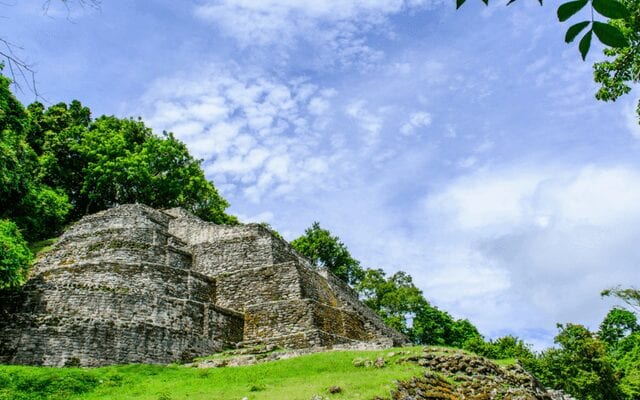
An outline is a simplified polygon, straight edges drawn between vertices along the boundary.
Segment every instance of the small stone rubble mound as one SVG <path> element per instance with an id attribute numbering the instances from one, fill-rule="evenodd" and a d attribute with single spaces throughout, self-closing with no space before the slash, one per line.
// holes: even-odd
<path id="1" fill-rule="evenodd" d="M 120 206 L 84 217 L 68 229 L 50 250 L 33 266 L 29 280 L 20 291 L 0 291 L 0 363 L 57 366 L 71 365 L 88 366 L 133 363 L 156 363 L 183 362 L 233 347 L 271 345 L 289 349 L 341 346 L 357 346 L 374 343 L 387 347 L 408 343 L 407 337 L 390 328 L 370 309 L 360 302 L 355 291 L 327 271 L 318 271 L 286 242 L 259 224 L 223 226 L 203 221 L 182 209 L 157 210 L 137 204 Z"/>
<path id="2" fill-rule="evenodd" d="M 425 367 L 424 376 L 397 383 L 397 389 L 391 393 L 391 400 L 574 400 L 561 392 L 548 390 L 541 386 L 537 380 L 517 363 L 512 365 L 500 366 L 488 359 L 457 350 L 433 347 L 426 347 L 422 354 L 403 358 L 398 362 L 413 362 Z"/>

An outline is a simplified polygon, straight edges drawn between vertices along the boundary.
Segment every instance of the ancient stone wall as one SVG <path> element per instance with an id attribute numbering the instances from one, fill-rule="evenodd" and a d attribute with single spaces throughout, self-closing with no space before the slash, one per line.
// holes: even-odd
<path id="1" fill-rule="evenodd" d="M 244 312 L 245 308 L 251 305 L 287 300 L 297 300 L 302 299 L 298 271 L 294 262 L 285 263 L 241 270 L 232 274 L 224 274 L 216 277 L 217 287 L 216 304 L 225 307 Z"/>
<path id="2" fill-rule="evenodd" d="M 85 218 L 64 234 L 52 250 L 35 265 L 30 280 L 19 294 L 0 294 L 0 362 L 9 363 L 61 366 L 72 361 L 88 366 L 137 362 L 165 363 L 218 351 L 242 340 L 244 320 L 242 314 L 215 305 L 215 280 L 190 269 L 190 254 L 182 248 L 181 241 L 167 233 L 168 216 L 144 206 L 123 206 Z"/>
<path id="3" fill-rule="evenodd" d="M 386 326 L 375 313 L 358 301 L 356 292 L 325 270 L 322 276 L 286 242 L 261 225 L 220 226 L 202 221 L 181 209 L 158 211 L 142 205 L 125 205 L 86 217 L 67 230 L 52 249 L 37 262 L 25 287 L 18 293 L 0 293 L 0 363 L 55 365 L 74 363 L 89 366 L 135 362 L 162 363 L 206 355 L 234 345 L 266 343 L 295 348 L 369 342 L 404 344 L 408 339 Z"/>
<path id="4" fill-rule="evenodd" d="M 393 345 L 400 346 L 398 345 L 406 344 L 408 340 L 405 335 L 401 334 L 395 330 L 386 325 L 375 312 L 361 302 L 359 300 L 356 292 L 344 282 L 328 271 L 324 270 L 319 272 L 326 280 L 332 292 L 339 300 L 342 305 L 348 310 L 360 316 L 365 323 L 365 329 L 370 332 L 379 339 L 386 339 L 391 340 Z"/>

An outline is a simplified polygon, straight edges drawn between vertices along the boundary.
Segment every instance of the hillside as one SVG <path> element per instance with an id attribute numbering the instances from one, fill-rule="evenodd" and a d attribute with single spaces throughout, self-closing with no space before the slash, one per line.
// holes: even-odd
<path id="1" fill-rule="evenodd" d="M 430 400 L 495 399 L 563 400 L 558 394 L 549 393 L 540 386 L 534 378 L 523 370 L 515 360 L 492 361 L 460 350 L 440 347 L 410 347 L 373 351 L 330 351 L 244 366 L 213 368 L 203 368 L 211 363 L 205 360 L 186 365 L 153 366 L 147 365 L 112 366 L 93 369 L 1 366 L 0 371 L 0 400 L 68 399 L 146 399 L 150 400 L 273 399 L 426 399 Z M 262 354 L 264 358 L 274 357 L 273 354 Z M 229 356 L 219 354 L 217 358 Z"/>

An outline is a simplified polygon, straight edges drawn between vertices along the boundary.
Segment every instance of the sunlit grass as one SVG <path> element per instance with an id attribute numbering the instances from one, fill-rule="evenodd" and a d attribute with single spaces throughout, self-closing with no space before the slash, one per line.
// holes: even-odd
<path id="1" fill-rule="evenodd" d="M 299 399 L 308 400 L 315 395 L 336 399 L 370 399 L 376 396 L 388 396 L 396 381 L 420 375 L 423 369 L 413 363 L 396 363 L 399 358 L 422 351 L 422 346 L 374 351 L 337 351 L 311 354 L 291 359 L 268 362 L 251 366 L 202 369 L 174 365 L 170 366 L 136 365 L 117 366 L 89 369 L 71 368 L 61 369 L 37 367 L 0 366 L 0 400 L 65 399 L 140 399 L 167 400 L 188 399 L 192 400 L 233 399 Z M 383 357 L 386 362 L 385 368 L 365 367 L 355 367 L 351 362 L 356 358 L 367 358 L 373 361 L 378 357 Z M 330 394 L 328 389 L 332 386 L 338 386 L 343 390 L 339 393 Z"/>

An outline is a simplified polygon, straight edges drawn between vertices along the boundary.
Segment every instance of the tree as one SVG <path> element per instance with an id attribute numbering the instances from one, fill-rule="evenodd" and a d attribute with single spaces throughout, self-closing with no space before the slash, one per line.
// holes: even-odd
<path id="1" fill-rule="evenodd" d="M 619 308 L 614 308 L 610 310 L 601 324 L 598 335 L 608 346 L 613 346 L 617 345 L 619 341 L 627 336 L 640 330 L 635 314 L 627 310 Z"/>
<path id="2" fill-rule="evenodd" d="M 235 223 L 236 219 L 223 212 L 229 205 L 218 193 L 214 186 L 205 177 L 200 165 L 200 161 L 193 158 L 184 144 L 176 139 L 171 133 L 165 133 L 163 137 L 155 136 L 149 128 L 141 121 L 103 116 L 93 122 L 81 138 L 79 145 L 74 148 L 84 162 L 82 186 L 74 189 L 79 193 L 78 207 L 83 207 L 86 214 L 110 207 L 116 204 L 133 203 L 142 203 L 154 207 L 183 207 L 205 220 L 222 224 Z"/>
<path id="3" fill-rule="evenodd" d="M 206 179 L 199 160 L 193 158 L 184 144 L 178 140 L 170 133 L 164 133 L 162 137 L 156 136 L 141 120 L 121 119 L 111 116 L 104 116 L 92 121 L 90 110 L 76 100 L 68 105 L 60 103 L 46 109 L 39 103 L 34 103 L 27 108 L 29 119 L 26 139 L 39 156 L 40 175 L 44 183 L 66 194 L 72 204 L 71 219 L 75 220 L 87 214 L 125 203 L 142 203 L 156 208 L 183 207 L 205 220 L 222 224 L 238 223 L 235 218 L 223 212 L 229 205 L 218 193 L 213 184 Z"/>
<path id="4" fill-rule="evenodd" d="M 621 300 L 637 312 L 640 312 L 640 290 L 632 287 L 626 288 L 621 287 L 623 286 L 618 286 L 612 288 L 606 289 L 601 292 L 601 297 L 615 297 Z"/>
<path id="5" fill-rule="evenodd" d="M 504 336 L 494 340 L 484 341 L 480 335 L 474 337 L 464 343 L 462 347 L 467 350 L 491 359 L 516 359 L 520 361 L 525 368 L 530 368 L 532 363 L 536 362 L 536 357 L 530 346 L 518 337 L 510 335 Z"/>
<path id="6" fill-rule="evenodd" d="M 38 174 L 39 164 L 37 155 L 27 141 L 26 131 L 29 123 L 28 116 L 21 104 L 9 91 L 9 80 L 0 74 L 0 218 L 11 218 L 22 229 L 24 237 L 30 240 L 35 240 L 57 232 L 63 224 L 71 207 L 65 194 L 42 183 Z"/>
<path id="7" fill-rule="evenodd" d="M 70 105 L 62 103 L 46 108 L 40 103 L 33 103 L 25 109 L 9 90 L 9 79 L 0 75 L 0 218 L 9 218 L 19 226 L 25 239 L 33 241 L 57 234 L 67 222 L 76 220 L 88 213 L 96 212 L 122 203 L 142 203 L 156 208 L 183 207 L 205 220 L 223 224 L 237 224 L 236 218 L 223 212 L 229 205 L 218 193 L 214 185 L 205 178 L 199 161 L 190 156 L 187 147 L 168 132 L 159 138 L 142 121 L 104 116 L 92 121 L 90 110 L 75 99 Z"/>
<path id="8" fill-rule="evenodd" d="M 411 276 L 401 271 L 387 278 L 383 270 L 379 269 L 366 269 L 362 280 L 356 287 L 364 303 L 379 314 L 386 324 L 403 333 L 413 337 L 409 322 L 415 323 L 415 316 L 427 303 L 419 289 L 413 284 Z"/>
<path id="9" fill-rule="evenodd" d="M 636 399 L 640 398 L 640 328 L 635 314 L 627 309 L 613 308 L 607 315 L 600 326 L 598 335 L 606 345 L 608 355 L 611 359 L 616 371 L 617 376 L 620 378 L 619 387 L 628 399 Z"/>
<path id="10" fill-rule="evenodd" d="M 424 297 L 422 291 L 415 286 L 410 275 L 402 271 L 397 272 L 388 278 L 382 269 L 366 269 L 362 281 L 355 287 L 364 303 L 379 314 L 386 324 L 407 335 L 416 343 L 421 344 L 444 345 L 459 347 L 464 343 L 472 339 L 481 337 L 476 327 L 467 320 L 456 320 L 447 313 L 431 305 Z"/>
<path id="11" fill-rule="evenodd" d="M 561 348 L 553 348 L 543 352 L 534 371 L 543 383 L 556 389 L 561 389 L 575 397 L 584 400 L 619 400 L 624 399 L 624 395 L 618 386 L 619 378 L 616 374 L 611 358 L 607 354 L 605 344 L 595 335 L 582 325 L 568 323 L 564 325 L 558 323 L 559 333 L 554 340 Z"/>
<path id="12" fill-rule="evenodd" d="M 364 273 L 360 265 L 359 261 L 353 258 L 346 247 L 337 236 L 333 236 L 330 231 L 321 228 L 318 222 L 313 222 L 312 226 L 306 229 L 304 234 L 290 243 L 296 250 L 309 259 L 314 266 L 320 268 L 325 268 L 335 275 L 343 281 L 352 285 L 356 284 L 362 280 Z"/>
<path id="13" fill-rule="evenodd" d="M 19 285 L 25 280 L 32 256 L 16 224 L 11 221 L 5 219 L 0 221 L 0 289 L 11 288 Z"/>

